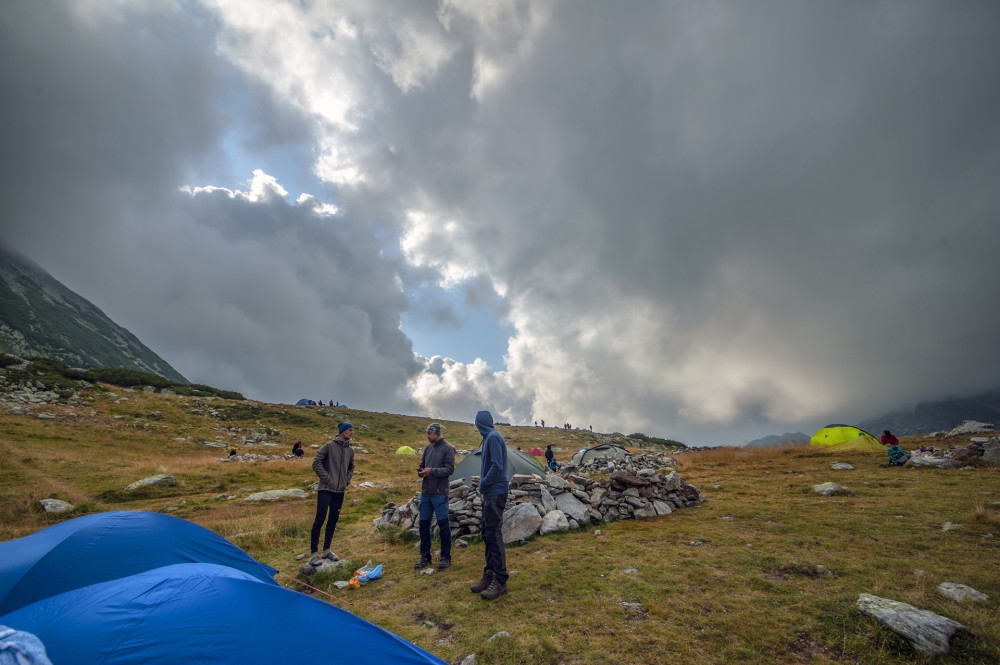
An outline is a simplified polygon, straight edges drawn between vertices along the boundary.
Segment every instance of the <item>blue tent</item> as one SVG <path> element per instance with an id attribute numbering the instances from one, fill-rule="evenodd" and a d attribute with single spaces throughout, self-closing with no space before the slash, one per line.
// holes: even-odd
<path id="1" fill-rule="evenodd" d="M 315 401 L 313 400 L 303 398 L 303 399 L 298 400 L 295 404 L 296 405 L 317 405 Z"/>
<path id="2" fill-rule="evenodd" d="M 119 511 L 86 515 L 52 526 L 20 539 L 0 543 L 0 616 L 36 601 L 62 592 L 176 563 L 218 563 L 243 571 L 266 583 L 274 584 L 275 569 L 257 561 L 235 545 L 200 525 L 166 514 L 135 511 Z"/>
<path id="3" fill-rule="evenodd" d="M 52 663 L 100 665 L 143 663 L 149 665 L 186 663 L 240 665 L 317 662 L 354 665 L 415 664 L 446 665 L 444 661 L 393 634 L 328 603 L 259 579 L 227 566 L 200 563 L 172 565 L 59 594 L 0 617 L 0 624 L 32 633 L 42 640 Z"/>

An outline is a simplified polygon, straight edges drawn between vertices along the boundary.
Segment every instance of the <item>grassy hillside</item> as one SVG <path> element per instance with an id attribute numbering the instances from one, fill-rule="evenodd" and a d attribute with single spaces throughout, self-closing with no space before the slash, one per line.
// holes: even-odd
<path id="1" fill-rule="evenodd" d="M 956 619 L 971 630 L 940 663 L 1000 663 L 1000 468 L 958 471 L 884 468 L 882 455 L 840 455 L 856 467 L 854 471 L 830 471 L 831 456 L 806 449 L 718 450 L 679 454 L 681 477 L 700 489 L 707 502 L 660 518 L 597 525 L 508 547 L 509 594 L 489 604 L 467 591 L 483 570 L 482 543 L 456 550 L 452 568 L 428 577 L 414 574 L 415 544 L 404 535 L 376 535 L 371 524 L 386 501 L 406 502 L 418 489 L 417 458 L 393 454 L 399 445 L 423 446 L 427 418 L 324 407 L 295 407 L 199 396 L 164 395 L 100 385 L 80 391 L 77 402 L 23 406 L 21 414 L 0 410 L 0 539 L 18 538 L 63 519 L 40 511 L 40 498 L 68 499 L 81 513 L 119 509 L 165 511 L 207 526 L 279 570 L 281 584 L 313 593 L 406 638 L 452 663 L 473 652 L 481 663 L 871 663 L 886 664 L 922 662 L 906 642 L 855 611 L 857 595 L 864 592 L 900 600 Z M 342 418 L 356 424 L 357 470 L 334 541 L 334 550 L 356 567 L 370 559 L 384 565 L 385 577 L 358 590 L 335 590 L 332 578 L 315 582 L 316 592 L 299 585 L 296 556 L 307 551 L 314 500 L 251 504 L 239 500 L 253 490 L 305 488 L 314 481 L 309 446 L 324 443 Z M 597 435 L 551 428 L 501 427 L 509 442 L 526 449 L 551 444 L 563 461 Z M 307 458 L 250 463 L 221 462 L 227 451 L 203 445 L 217 441 L 245 452 L 284 454 L 299 439 L 307 448 Z M 960 605 L 937 594 L 936 586 L 945 581 L 967 584 L 992 597 L 984 606 Z M 470 423 L 445 422 L 447 439 L 460 449 L 473 449 L 481 439 Z M 177 487 L 123 492 L 130 482 L 164 471 L 177 477 Z M 811 491 L 812 485 L 831 480 L 851 488 L 851 494 L 822 498 Z M 486 641 L 504 629 L 511 637 Z M 961 525 L 944 532 L 944 521 Z M 642 603 L 640 612 L 622 603 Z M 357 487 L 372 480 L 375 489 Z"/>

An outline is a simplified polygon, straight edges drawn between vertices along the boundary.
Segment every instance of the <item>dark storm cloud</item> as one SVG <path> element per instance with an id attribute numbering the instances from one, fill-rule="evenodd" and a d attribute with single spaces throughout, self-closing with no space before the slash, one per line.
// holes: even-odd
<path id="1" fill-rule="evenodd" d="M 399 330 L 399 314 L 408 304 L 395 279 L 396 269 L 366 225 L 344 214 L 329 214 L 315 198 L 291 203 L 276 183 L 259 173 L 244 193 L 220 189 L 179 191 L 198 174 L 236 171 L 220 148 L 235 119 L 229 112 L 245 104 L 237 137 L 249 151 L 280 148 L 283 142 L 306 140 L 314 130 L 300 115 L 215 54 L 207 16 L 181 12 L 168 4 L 128 9 L 103 7 L 111 16 L 68 3 L 13 2 L 0 9 L 5 147 L 2 158 L 2 193 L 7 207 L 3 237 L 134 332 L 189 379 L 244 391 L 251 397 L 281 401 L 326 398 L 372 408 L 406 404 L 399 389 L 416 368 L 409 342 Z"/>

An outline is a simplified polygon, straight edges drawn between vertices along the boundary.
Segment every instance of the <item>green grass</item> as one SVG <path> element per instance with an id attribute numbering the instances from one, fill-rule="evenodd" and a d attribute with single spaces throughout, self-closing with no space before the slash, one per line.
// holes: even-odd
<path id="1" fill-rule="evenodd" d="M 744 451 L 731 449 L 679 454 L 682 478 L 700 489 L 707 502 L 660 518 L 594 525 L 508 547 L 509 595 L 487 604 L 467 589 L 481 574 L 484 553 L 479 537 L 454 552 L 451 569 L 424 577 L 411 570 L 418 555 L 414 536 L 402 530 L 376 533 L 371 524 L 386 502 L 404 503 L 419 489 L 415 457 L 394 455 L 398 446 L 422 447 L 424 428 L 434 419 L 324 407 L 300 407 L 131 392 L 112 385 L 81 390 L 84 406 L 46 405 L 37 409 L 56 414 L 57 420 L 38 420 L 33 413 L 0 417 L 0 539 L 18 538 L 67 518 L 45 515 L 37 501 L 49 496 L 74 502 L 77 514 L 116 509 L 167 511 L 210 528 L 279 570 L 279 582 L 337 604 L 454 663 L 475 652 L 478 663 L 853 663 L 896 664 L 927 661 L 900 638 L 855 610 L 856 597 L 864 592 L 900 600 L 956 619 L 971 629 L 938 664 L 1000 662 L 1000 579 L 1000 469 L 949 470 L 884 468 L 882 456 L 844 455 L 855 471 L 831 472 L 831 456 L 802 449 Z M 309 446 L 328 441 L 341 418 L 356 424 L 356 476 L 347 495 L 333 546 L 350 570 L 308 582 L 318 593 L 301 587 L 296 556 L 306 552 L 314 508 L 313 500 L 252 504 L 240 501 L 250 491 L 305 487 L 314 480 Z M 524 448 L 552 445 L 562 459 L 601 435 L 553 428 L 502 427 L 507 440 Z M 243 464 L 218 461 L 226 452 L 197 444 L 218 438 L 241 450 L 267 454 L 287 452 L 297 439 L 307 446 L 306 459 Z M 383 564 L 384 577 L 357 590 L 337 590 L 333 583 L 369 560 Z M 983 605 L 958 605 L 935 592 L 943 581 L 965 583 L 992 597 Z M 444 422 L 446 438 L 460 449 L 474 449 L 481 438 L 470 423 Z M 163 471 L 175 475 L 178 486 L 123 492 L 130 482 Z M 813 494 L 811 486 L 828 480 L 847 486 L 851 492 L 827 498 Z M 263 432 L 279 447 L 243 446 L 237 440 L 248 432 Z M 367 479 L 391 488 L 364 489 L 356 486 Z M 642 613 L 630 612 L 621 603 L 642 603 Z M 504 629 L 511 637 L 487 642 Z M 943 532 L 946 520 L 962 526 Z M 825 566 L 832 574 L 816 574 L 816 566 Z"/>

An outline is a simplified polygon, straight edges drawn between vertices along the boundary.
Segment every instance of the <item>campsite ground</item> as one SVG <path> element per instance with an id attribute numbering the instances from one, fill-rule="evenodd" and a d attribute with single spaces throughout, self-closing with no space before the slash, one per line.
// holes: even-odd
<path id="1" fill-rule="evenodd" d="M 386 502 L 406 502 L 418 489 L 415 457 L 394 455 L 400 445 L 423 446 L 426 418 L 321 407 L 299 407 L 130 392 L 117 387 L 85 390 L 83 406 L 43 405 L 0 417 L 0 540 L 20 537 L 61 520 L 40 510 L 39 499 L 50 497 L 71 501 L 81 513 L 118 509 L 166 511 L 211 528 L 279 571 L 278 582 L 337 604 L 454 663 L 475 652 L 478 663 L 908 663 L 924 659 L 901 638 L 861 615 L 854 606 L 860 592 L 889 597 L 953 618 L 969 629 L 939 663 L 1000 663 L 1000 467 L 957 470 L 886 468 L 883 456 L 858 453 L 833 456 L 800 448 L 749 450 L 726 448 L 677 455 L 683 480 L 700 488 L 705 503 L 658 518 L 601 524 L 508 547 L 509 594 L 489 604 L 467 590 L 482 572 L 482 543 L 456 550 L 452 568 L 427 577 L 414 573 L 415 543 L 402 534 L 376 534 L 371 523 Z M 311 499 L 259 504 L 240 500 L 253 490 L 304 488 L 314 481 L 309 445 L 323 443 L 341 418 L 356 424 L 357 472 L 347 497 L 333 548 L 355 568 L 369 560 L 384 564 L 385 577 L 356 590 L 336 591 L 332 579 L 320 580 L 315 592 L 299 584 L 296 556 L 306 551 L 314 504 Z M 500 427 L 510 443 L 526 448 L 551 444 L 563 461 L 593 439 L 591 433 L 550 428 Z M 307 458 L 246 463 L 221 462 L 227 451 L 202 445 L 220 440 L 244 452 L 283 454 L 299 439 L 306 446 Z M 991 596 L 985 605 L 957 604 L 935 591 L 941 581 L 963 583 Z M 480 439 L 471 424 L 446 422 L 446 438 L 461 450 L 475 448 Z M 124 492 L 123 487 L 145 476 L 165 471 L 177 477 L 177 487 Z M 812 485 L 828 481 L 847 486 L 851 492 L 826 498 L 812 492 Z M 279 444 L 275 447 L 239 443 L 247 436 Z M 834 459 L 851 463 L 854 471 L 831 471 Z M 499 630 L 511 636 L 487 642 Z"/>

